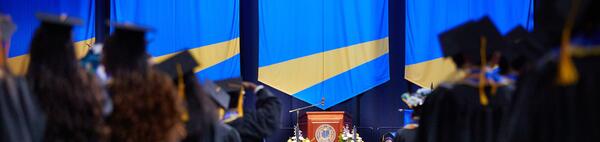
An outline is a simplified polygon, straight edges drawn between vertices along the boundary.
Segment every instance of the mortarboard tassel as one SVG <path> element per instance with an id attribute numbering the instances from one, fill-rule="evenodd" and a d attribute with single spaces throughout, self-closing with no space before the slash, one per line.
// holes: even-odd
<path id="1" fill-rule="evenodd" d="M 567 18 L 563 32 L 561 40 L 560 54 L 558 68 L 558 79 L 557 81 L 559 85 L 570 85 L 576 83 L 578 80 L 578 75 L 577 70 L 572 60 L 570 52 L 570 38 L 572 33 L 572 29 L 574 25 L 575 18 L 577 13 L 579 4 L 579 0 L 573 0 L 571 7 L 571 10 Z"/>
<path id="2" fill-rule="evenodd" d="M 223 108 L 219 108 L 218 111 L 218 118 L 219 120 L 223 120 L 224 119 L 225 111 Z"/>
<path id="3" fill-rule="evenodd" d="M 486 78 L 485 74 L 486 64 L 486 48 L 487 40 L 485 37 L 481 37 L 480 58 L 481 62 L 481 70 L 479 76 L 479 94 L 480 102 L 483 106 L 487 106 L 489 102 L 485 92 L 485 86 L 487 81 Z"/>
<path id="4" fill-rule="evenodd" d="M 181 64 L 177 64 L 178 82 L 177 86 L 178 88 L 178 93 L 179 97 L 184 98 L 185 98 L 185 86 L 183 78 L 183 73 Z M 189 112 L 188 114 L 187 110 L 184 110 L 182 115 L 181 118 L 184 122 L 187 122 L 189 119 Z"/>
<path id="5" fill-rule="evenodd" d="M 3 67 L 6 65 L 5 62 L 6 61 L 5 58 L 5 53 L 4 42 L 2 38 L 3 38 L 0 34 L 0 66 Z M 2 32 L 1 29 L 0 32 Z"/>
<path id="6" fill-rule="evenodd" d="M 243 117 L 244 113 L 243 108 L 243 101 L 245 93 L 244 89 L 245 88 L 241 87 L 240 94 L 238 95 L 239 99 L 238 97 L 237 112 L 239 117 Z"/>

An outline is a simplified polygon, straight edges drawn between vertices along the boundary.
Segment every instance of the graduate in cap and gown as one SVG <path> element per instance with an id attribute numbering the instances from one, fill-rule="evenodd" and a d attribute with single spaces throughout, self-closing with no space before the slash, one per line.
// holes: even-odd
<path id="1" fill-rule="evenodd" d="M 228 107 L 221 110 L 218 113 L 221 119 L 222 120 L 237 130 L 240 134 L 242 141 L 247 142 L 256 142 L 263 141 L 268 136 L 272 134 L 279 129 L 281 110 L 281 104 L 276 96 L 275 96 L 268 90 L 261 85 L 257 85 L 253 83 L 243 81 L 239 78 L 232 78 L 223 80 L 215 81 L 217 85 L 221 87 L 230 97 Z M 244 96 L 246 94 L 246 90 L 253 91 L 257 98 L 254 109 L 243 108 Z"/>
<path id="2" fill-rule="evenodd" d="M 115 30 L 105 43 L 102 53 L 103 53 L 102 62 L 109 77 L 107 89 L 112 98 L 113 104 L 114 105 L 112 114 L 107 118 L 107 122 L 111 128 L 111 141 L 145 141 L 149 142 L 166 141 L 179 141 L 184 137 L 185 131 L 182 117 L 184 113 L 184 108 L 181 96 L 177 95 L 177 89 L 172 80 L 168 75 L 155 69 L 150 66 L 149 56 L 146 51 L 146 45 L 145 34 L 148 29 L 130 24 L 114 24 Z"/>
<path id="3" fill-rule="evenodd" d="M 506 42 L 507 47 L 501 50 L 503 60 L 499 64 L 501 70 L 501 74 L 516 76 L 510 78 L 515 78 L 521 74 L 523 74 L 530 70 L 537 59 L 539 59 L 546 51 L 543 47 L 542 43 L 537 39 L 522 26 L 517 26 L 510 31 L 504 38 Z"/>
<path id="4" fill-rule="evenodd" d="M 73 26 L 79 24 L 81 20 L 63 15 L 38 14 L 37 18 L 41 21 L 41 25 L 36 29 L 32 39 L 29 51 L 30 58 L 26 76 L 29 81 L 33 93 L 37 98 L 47 117 L 44 137 L 44 141 L 102 141 L 106 138 L 108 131 L 103 119 L 101 102 L 103 98 L 98 80 L 79 66 L 75 53 L 72 38 L 72 32 Z"/>
<path id="5" fill-rule="evenodd" d="M 581 142 L 587 142 L 600 141 L 600 112 L 599 93 L 596 89 L 600 88 L 600 8 L 600 1 L 594 0 L 557 0 L 548 2 L 544 7 L 558 13 L 554 16 L 564 20 L 564 24 L 560 46 L 540 59 L 531 73 L 526 74 L 527 78 L 523 78 L 524 85 L 516 94 L 519 98 L 515 104 L 515 108 L 507 125 L 507 135 L 499 137 L 501 141 L 510 142 L 562 142 L 566 141 Z"/>
<path id="6" fill-rule="evenodd" d="M 507 96 L 510 93 L 505 86 L 496 83 L 486 77 L 486 72 L 494 66 L 497 59 L 497 50 L 504 47 L 502 37 L 490 19 L 485 17 L 477 21 L 469 21 L 440 35 L 440 41 L 444 56 L 451 57 L 460 72 L 465 75 L 456 80 L 450 80 L 439 85 L 426 99 L 423 105 L 421 118 L 417 135 L 417 141 L 424 142 L 489 142 L 494 141 L 495 135 L 501 121 L 502 116 L 505 112 Z"/>
<path id="7" fill-rule="evenodd" d="M 186 123 L 186 128 L 187 136 L 182 140 L 185 142 L 219 141 L 220 142 L 237 142 L 241 141 L 239 135 L 236 130 L 229 126 L 218 120 L 216 110 L 218 109 L 211 99 L 210 95 L 216 95 L 220 92 L 222 97 L 230 97 L 222 90 L 217 90 L 218 87 L 211 82 L 205 83 L 204 86 L 200 86 L 199 81 L 194 72 L 198 64 L 189 51 L 183 51 L 166 60 L 154 65 L 154 67 L 168 74 L 173 80 L 178 89 L 178 95 L 182 96 L 185 100 L 186 111 L 182 118 Z M 203 87 L 209 90 L 215 90 L 206 92 Z"/>
<path id="8" fill-rule="evenodd" d="M 536 62 L 546 51 L 543 47 L 542 43 L 530 33 L 522 26 L 517 26 L 510 31 L 504 38 L 506 44 L 505 48 L 500 49 L 501 54 L 501 58 L 498 67 L 498 74 L 500 77 L 495 81 L 501 84 L 507 84 L 513 93 L 519 88 L 516 87 L 522 83 L 518 83 L 519 77 L 527 77 L 522 75 L 532 70 L 533 67 Z M 509 99 L 511 103 L 514 102 L 515 97 L 511 95 Z"/>
<path id="9" fill-rule="evenodd" d="M 19 77 L 12 74 L 7 65 L 7 52 L 9 48 L 12 35 L 16 29 L 16 25 L 12 22 L 12 18 L 10 16 L 0 13 L 0 117 L 0 141 L 6 141 L 33 142 L 42 141 L 45 123 L 45 117 L 43 112 L 36 97 L 32 94 L 25 78 Z"/>
<path id="10" fill-rule="evenodd" d="M 229 104 L 231 103 L 231 96 L 221 87 L 216 84 L 210 80 L 205 80 L 203 84 L 202 83 L 202 88 L 205 93 L 209 95 L 209 96 L 216 106 L 214 109 L 216 120 L 212 123 L 211 127 L 207 127 L 212 131 L 208 131 L 211 136 L 203 138 L 206 141 L 218 141 L 237 142 L 241 142 L 242 140 L 238 131 L 234 128 L 227 124 L 223 121 L 224 117 L 225 110 L 229 108 Z"/>

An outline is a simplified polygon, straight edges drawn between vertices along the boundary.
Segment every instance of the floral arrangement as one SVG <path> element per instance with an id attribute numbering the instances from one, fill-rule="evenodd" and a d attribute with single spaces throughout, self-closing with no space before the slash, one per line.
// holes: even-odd
<path id="1" fill-rule="evenodd" d="M 355 126 L 352 130 L 353 131 L 350 131 L 348 125 L 346 125 L 343 130 L 338 137 L 338 142 L 364 142 L 357 132 L 357 130 Z"/>
<path id="2" fill-rule="evenodd" d="M 304 138 L 302 134 L 302 131 L 297 127 L 299 126 L 295 126 L 294 129 L 294 136 L 289 138 L 287 141 L 288 142 L 310 142 L 310 140 Z M 296 140 L 296 137 L 297 135 L 299 140 Z"/>
<path id="3" fill-rule="evenodd" d="M 407 92 L 403 94 L 402 95 L 402 101 L 403 101 L 411 108 L 422 105 L 427 95 L 431 93 L 432 91 L 431 89 L 425 88 L 420 88 L 414 93 Z"/>

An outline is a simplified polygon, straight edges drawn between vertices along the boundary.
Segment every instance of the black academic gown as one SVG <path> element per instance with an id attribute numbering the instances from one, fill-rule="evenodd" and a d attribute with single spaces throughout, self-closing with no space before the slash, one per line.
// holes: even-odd
<path id="1" fill-rule="evenodd" d="M 199 87 L 196 81 L 197 81 L 195 76 L 187 74 L 184 79 L 185 87 L 185 100 L 186 104 L 187 112 L 189 116 L 189 120 L 186 124 L 186 128 L 187 134 L 183 141 L 184 142 L 202 142 L 204 132 L 205 133 L 213 132 L 206 128 L 211 128 L 212 121 L 218 121 L 215 119 L 211 120 L 206 111 L 207 107 L 201 95 Z M 177 80 L 173 80 L 177 83 Z"/>
<path id="2" fill-rule="evenodd" d="M 257 99 L 255 106 L 255 110 L 244 110 L 244 116 L 240 118 L 229 123 L 233 127 L 239 132 L 243 142 L 259 142 L 263 141 L 263 139 L 272 134 L 279 129 L 280 120 L 281 114 L 281 104 L 276 96 L 275 96 L 269 91 L 265 89 L 262 89 L 256 93 Z"/>
<path id="3" fill-rule="evenodd" d="M 395 142 L 416 142 L 416 137 L 418 128 L 413 128 L 411 129 L 405 128 L 401 129 L 400 128 L 397 132 L 397 135 L 394 141 Z"/>
<path id="4" fill-rule="evenodd" d="M 242 142 L 238 132 L 234 128 L 215 119 L 210 119 L 205 109 L 210 106 L 204 103 L 211 103 L 207 96 L 199 96 L 204 94 L 200 93 L 201 89 L 194 74 L 191 74 L 186 74 L 184 80 L 185 86 L 185 99 L 187 111 L 189 115 L 189 120 L 186 124 L 187 135 L 183 142 Z"/>
<path id="5" fill-rule="evenodd" d="M 507 106 L 508 97 L 510 93 L 506 87 L 498 87 L 496 93 L 492 93 L 490 86 L 486 87 L 486 93 L 490 103 L 486 106 L 481 105 L 477 85 L 458 82 L 459 83 L 442 84 L 431 93 L 424 103 L 416 141 L 423 142 L 494 142 L 501 119 L 505 113 Z"/>
<path id="6" fill-rule="evenodd" d="M 228 125 L 220 122 L 214 122 L 211 131 L 207 131 L 209 132 L 205 133 L 210 135 L 206 137 L 204 137 L 204 141 L 207 142 L 242 142 L 242 141 L 239 134 L 235 129 Z"/>
<path id="7" fill-rule="evenodd" d="M 30 92 L 28 85 L 24 79 L 10 76 L 5 76 L 0 82 L 0 141 L 5 141 L 10 142 L 14 141 L 25 142 L 37 142 L 42 140 L 45 123 L 45 118 L 43 112 L 39 106 L 39 104 Z"/>
<path id="8" fill-rule="evenodd" d="M 600 101 L 600 92 L 596 89 L 600 88 L 600 57 L 596 56 L 580 57 L 574 57 L 573 61 L 579 76 L 578 82 L 574 84 L 563 86 L 556 83 L 557 77 L 558 61 L 559 55 L 556 51 L 541 59 L 532 73 L 523 76 L 528 76 L 522 79 L 524 85 L 520 87 L 516 93 L 516 100 L 513 112 L 509 119 L 506 130 L 506 134 L 499 139 L 504 142 L 563 142 L 567 141 L 580 142 L 595 142 L 600 141 Z"/>

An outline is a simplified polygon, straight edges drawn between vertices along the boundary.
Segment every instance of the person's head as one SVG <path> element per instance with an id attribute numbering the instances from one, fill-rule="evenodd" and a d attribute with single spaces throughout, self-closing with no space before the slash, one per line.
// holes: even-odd
<path id="1" fill-rule="evenodd" d="M 501 50 L 502 54 L 499 66 L 500 66 L 500 74 L 505 75 L 509 74 L 516 75 L 521 74 L 528 71 L 536 60 L 540 58 L 544 54 L 545 50 L 541 42 L 531 33 L 521 26 L 518 26 L 510 31 L 503 37 L 506 42 L 507 47 Z"/>
<path id="2" fill-rule="evenodd" d="M 489 17 L 484 17 L 476 21 L 469 21 L 440 34 L 439 38 L 443 53 L 445 57 L 450 57 L 459 69 L 478 68 L 482 66 L 483 57 L 481 53 L 483 49 L 482 47 L 485 47 L 485 52 L 486 66 L 497 64 L 499 55 L 496 50 L 504 47 L 502 37 L 494 24 Z"/>
<path id="3" fill-rule="evenodd" d="M 600 6 L 599 1 L 595 0 L 544 0 L 537 3 L 535 10 L 535 18 L 536 24 L 533 32 L 543 45 L 549 47 L 555 47 L 560 45 L 561 37 L 565 28 L 565 24 L 568 19 L 575 3 L 577 9 L 575 14 L 573 34 L 580 35 L 584 35 L 599 31 L 598 25 L 600 24 L 599 16 L 600 10 L 596 7 Z"/>
<path id="4" fill-rule="evenodd" d="M 574 23 L 574 27 L 573 32 L 575 34 L 587 35 L 596 34 L 596 32 L 600 31 L 600 9 L 597 7 L 600 6 L 600 1 L 596 0 L 556 0 L 553 6 L 558 13 L 558 17 L 562 17 L 563 21 L 568 21 L 570 17 L 572 12 L 575 12 L 573 16 Z"/>
<path id="5" fill-rule="evenodd" d="M 72 40 L 72 33 L 73 25 L 79 24 L 81 20 L 70 17 L 45 14 L 38 14 L 38 17 L 41 21 L 41 25 L 36 29 L 31 42 L 29 50 L 30 61 L 28 70 L 28 74 L 34 75 L 41 71 L 48 71 L 52 72 L 57 76 L 72 76 L 77 70 L 78 66 L 73 43 Z"/>
<path id="6" fill-rule="evenodd" d="M 109 38 L 107 39 L 102 52 L 103 53 L 102 62 L 105 67 L 106 71 L 109 75 L 113 75 L 122 72 L 146 72 L 149 66 L 148 60 L 150 57 L 146 51 L 147 42 L 145 38 L 145 34 L 148 29 L 130 24 L 115 24 L 115 30 Z"/>
<path id="7" fill-rule="evenodd" d="M 183 51 L 169 58 L 154 65 L 153 67 L 168 75 L 178 87 L 183 86 L 185 89 L 178 93 L 185 95 L 185 100 L 188 111 L 189 121 L 187 127 L 188 136 L 186 137 L 186 141 L 200 141 L 205 136 L 207 131 L 211 128 L 213 123 L 217 122 L 216 106 L 210 99 L 207 93 L 205 93 L 202 86 L 200 86 L 199 80 L 196 76 L 194 70 L 199 65 L 192 55 L 189 51 Z"/>

